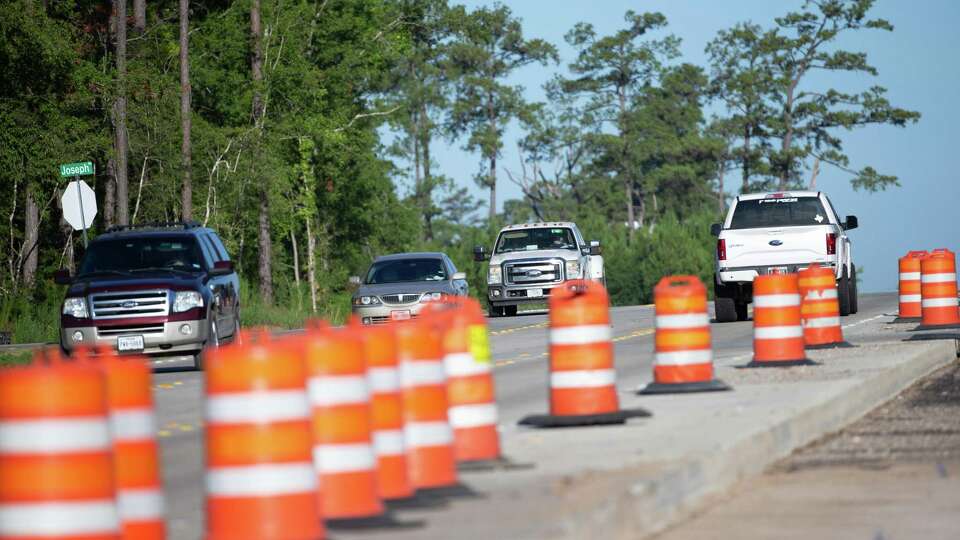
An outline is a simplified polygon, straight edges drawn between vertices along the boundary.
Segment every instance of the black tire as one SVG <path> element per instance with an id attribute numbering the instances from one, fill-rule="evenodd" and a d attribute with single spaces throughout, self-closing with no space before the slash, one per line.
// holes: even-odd
<path id="1" fill-rule="evenodd" d="M 513 317 L 517 315 L 518 313 L 518 306 L 516 305 L 509 305 L 503 307 L 505 315 L 509 317 Z"/>
<path id="2" fill-rule="evenodd" d="M 715 313 L 717 322 L 724 323 L 737 321 L 737 306 L 733 298 L 721 297 L 717 297 L 714 302 L 715 306 Z"/>
<path id="3" fill-rule="evenodd" d="M 488 313 L 490 318 L 498 317 L 502 317 L 504 314 L 504 308 L 501 306 L 496 306 L 492 304 L 488 304 Z"/>
<path id="4" fill-rule="evenodd" d="M 858 313 L 858 288 L 856 271 L 856 267 L 851 262 L 850 291 L 850 313 L 854 314 Z"/>
<path id="5" fill-rule="evenodd" d="M 745 321 L 749 320 L 748 302 L 735 302 L 736 310 L 736 316 L 738 321 Z"/>
<path id="6" fill-rule="evenodd" d="M 216 322 L 212 320 L 212 314 L 209 314 L 210 320 L 208 331 L 208 338 L 203 349 L 194 356 L 194 369 L 197 371 L 203 371 L 204 356 L 207 349 L 212 348 L 219 348 L 220 343 L 217 332 Z"/>
<path id="7" fill-rule="evenodd" d="M 842 275 L 837 284 L 839 308 L 840 316 L 847 316 L 851 313 L 850 296 L 850 280 L 846 270 L 844 270 Z"/>

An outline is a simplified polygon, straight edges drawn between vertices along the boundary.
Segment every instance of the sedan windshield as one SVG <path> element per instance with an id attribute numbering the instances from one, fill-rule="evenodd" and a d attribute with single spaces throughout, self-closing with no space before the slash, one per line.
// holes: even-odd
<path id="1" fill-rule="evenodd" d="M 776 198 L 738 201 L 730 225 L 730 229 L 739 229 L 830 224 L 826 212 L 818 197 L 795 197 L 791 198 Z"/>
<path id="2" fill-rule="evenodd" d="M 103 240 L 91 244 L 83 259 L 78 275 L 101 273 L 126 273 L 151 270 L 197 272 L 202 271 L 202 255 L 199 247 L 192 237 L 140 237 L 125 239 Z"/>
<path id="3" fill-rule="evenodd" d="M 577 246 L 573 231 L 568 228 L 533 228 L 517 230 L 506 231 L 501 234 L 498 240 L 495 253 L 505 253 L 518 251 L 559 249 L 576 250 Z"/>
<path id="4" fill-rule="evenodd" d="M 368 272 L 365 284 L 377 284 L 430 281 L 444 281 L 447 277 L 440 258 L 412 258 L 406 259 L 387 260 L 375 263 Z"/>

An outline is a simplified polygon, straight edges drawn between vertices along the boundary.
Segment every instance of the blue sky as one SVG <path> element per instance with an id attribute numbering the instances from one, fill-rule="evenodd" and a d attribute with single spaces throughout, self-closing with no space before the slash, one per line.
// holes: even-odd
<path id="1" fill-rule="evenodd" d="M 897 258 L 909 250 L 946 247 L 954 251 L 960 250 L 960 140 L 960 107 L 957 102 L 960 77 L 956 55 L 960 54 L 960 34 L 954 26 L 960 18 L 960 2 L 947 0 L 887 1 L 877 3 L 870 15 L 887 19 L 895 26 L 895 32 L 861 31 L 838 40 L 839 48 L 866 51 L 870 62 L 879 70 L 879 77 L 842 75 L 820 76 L 813 83 L 829 85 L 842 91 L 859 91 L 874 85 L 885 86 L 892 104 L 921 112 L 921 122 L 903 129 L 890 127 L 869 127 L 841 134 L 853 169 L 871 165 L 882 173 L 898 175 L 903 186 L 874 194 L 852 191 L 847 174 L 829 167 L 822 168 L 816 185 L 828 193 L 841 214 L 857 214 L 861 228 L 851 232 L 855 261 L 862 269 L 862 291 L 892 291 L 897 287 Z M 511 82 L 523 86 L 528 100 L 543 100 L 541 85 L 573 59 L 573 52 L 563 40 L 563 35 L 579 21 L 591 22 L 601 36 L 622 28 L 625 11 L 661 11 L 670 22 L 666 31 L 682 38 L 682 61 L 706 66 L 705 46 L 720 30 L 746 20 L 770 27 L 774 18 L 800 6 L 802 1 L 741 0 L 721 2 L 705 0 L 638 1 L 606 0 L 516 0 L 503 2 L 523 21 L 525 36 L 545 39 L 559 47 L 561 62 L 560 66 L 530 66 L 518 71 Z M 438 142 L 433 150 L 441 172 L 470 189 L 485 202 L 488 194 L 476 188 L 472 178 L 478 168 L 479 156 L 462 150 L 459 143 Z M 519 168 L 515 142 L 522 132 L 514 126 L 507 132 L 501 164 L 512 169 Z M 507 179 L 502 168 L 498 171 L 498 207 L 506 199 L 521 197 L 520 190 Z M 485 1 L 464 1 L 468 9 L 494 3 Z"/>

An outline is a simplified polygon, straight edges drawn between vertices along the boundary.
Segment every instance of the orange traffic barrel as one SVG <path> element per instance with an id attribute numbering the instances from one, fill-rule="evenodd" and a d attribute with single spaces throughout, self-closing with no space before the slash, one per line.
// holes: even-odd
<path id="1" fill-rule="evenodd" d="M 632 417 L 648 416 L 649 412 L 641 409 L 623 410 L 619 408 L 611 336 L 608 295 L 601 284 L 584 280 L 571 280 L 552 290 L 549 302 L 549 374 L 550 414 L 528 416 L 520 420 L 519 424 L 540 427 L 551 427 L 620 424 Z"/>
<path id="2" fill-rule="evenodd" d="M 458 462 L 470 462 L 500 459 L 500 448 L 498 428 L 498 416 L 486 323 L 482 309 L 477 301 L 471 298 L 457 297 L 431 305 L 429 311 L 436 314 L 443 323 L 444 341 L 444 363 L 448 380 L 449 420 L 454 433 L 455 453 Z"/>
<path id="3" fill-rule="evenodd" d="M 922 314 L 921 303 L 922 299 L 921 288 L 921 260 L 928 255 L 928 251 L 911 251 L 898 260 L 898 289 L 899 303 L 898 316 L 894 322 L 919 322 Z"/>
<path id="4" fill-rule="evenodd" d="M 921 259 L 921 324 L 918 329 L 931 329 L 960 328 L 960 309 L 958 305 L 956 264 L 955 253 L 943 247 L 932 251 L 928 256 Z"/>
<path id="5" fill-rule="evenodd" d="M 728 385 L 714 377 L 714 372 L 706 288 L 696 275 L 663 277 L 654 289 L 655 307 L 655 340 L 654 381 L 640 390 L 639 394 L 660 394 L 731 390 Z"/>
<path id="6" fill-rule="evenodd" d="M 801 303 L 798 274 L 773 274 L 757 276 L 753 282 L 754 324 L 754 358 L 746 367 L 778 367 L 802 365 L 815 365 L 805 356 L 804 335 L 801 320 Z"/>
<path id="7" fill-rule="evenodd" d="M 798 272 L 798 282 L 801 299 L 801 319 L 805 348 L 816 349 L 846 347 L 852 346 L 844 340 L 840 320 L 840 313 L 836 278 L 833 270 L 815 263 Z"/>
<path id="8" fill-rule="evenodd" d="M 113 446 L 118 509 L 124 540 L 161 540 L 166 538 L 164 502 L 151 380 L 152 371 L 145 358 L 138 356 L 118 357 L 110 351 L 103 351 L 97 358 L 97 362 L 106 375 L 109 416 Z"/>
<path id="9" fill-rule="evenodd" d="M 310 329 L 302 340 L 308 373 L 308 392 L 312 408 L 314 445 L 313 454 L 319 483 L 322 487 L 321 514 L 325 519 L 346 519 L 370 517 L 383 514 L 384 508 L 379 496 L 377 481 L 377 464 L 371 438 L 371 413 L 364 342 L 357 328 L 344 329 Z"/>
<path id="10" fill-rule="evenodd" d="M 373 445 L 377 463 L 377 481 L 381 498 L 385 500 L 403 499 L 412 496 L 414 492 L 409 479 L 403 428 L 403 407 L 395 330 L 393 324 L 366 327 L 361 334 L 365 341 L 365 351 L 367 366 L 367 378 L 370 389 L 371 426 Z"/>
<path id="11" fill-rule="evenodd" d="M 65 362 L 59 359 L 59 352 L 51 352 L 52 359 L 39 352 L 31 366 L 0 369 L 0 510 L 0 538 L 14 540 L 120 540 L 120 522 L 117 509 L 108 411 L 106 379 L 101 371 L 89 363 Z"/>
<path id="12" fill-rule="evenodd" d="M 396 324 L 398 355 L 400 363 L 404 421 L 404 434 L 411 485 L 416 489 L 455 486 L 458 482 L 453 442 L 453 433 L 448 421 L 447 381 L 443 360 L 443 344 L 440 330 L 428 315 L 417 319 Z"/>
<path id="13" fill-rule="evenodd" d="M 244 340 L 244 345 L 233 345 L 209 351 L 206 363 L 206 514 L 207 540 L 316 540 L 325 536 L 319 512 L 317 479 L 312 460 L 312 439 L 305 364 L 295 352 L 272 341 L 264 331 Z"/>

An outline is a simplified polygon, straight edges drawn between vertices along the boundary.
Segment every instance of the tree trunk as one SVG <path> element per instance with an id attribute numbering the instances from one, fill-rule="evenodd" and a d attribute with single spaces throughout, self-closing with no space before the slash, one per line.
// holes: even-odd
<path id="1" fill-rule="evenodd" d="M 494 155 L 490 157 L 490 176 L 489 180 L 490 196 L 489 222 L 493 223 L 497 215 L 496 208 L 496 156 Z"/>
<path id="2" fill-rule="evenodd" d="M 628 232 L 629 239 L 632 240 L 634 236 L 635 225 L 634 202 L 634 195 L 632 182 L 628 179 L 624 181 L 624 183 L 626 204 Z"/>
<path id="3" fill-rule="evenodd" d="M 25 193 L 26 202 L 25 207 L 23 254 L 23 266 L 22 275 L 23 283 L 25 288 L 31 288 L 35 283 L 38 264 L 39 236 L 39 209 L 35 198 L 32 192 L 29 181 L 26 186 Z"/>
<path id="4" fill-rule="evenodd" d="M 724 181 L 725 167 L 722 160 L 718 168 L 718 193 L 717 198 L 718 208 L 718 212 L 721 216 L 724 214 L 725 208 Z"/>
<path id="5" fill-rule="evenodd" d="M 811 178 L 809 184 L 809 190 L 816 190 L 816 182 L 820 169 L 820 164 L 821 160 L 820 157 L 815 158 L 815 159 L 811 174 Z"/>
<path id="6" fill-rule="evenodd" d="M 61 259 L 62 259 L 61 267 L 67 269 L 74 276 L 76 272 L 74 262 L 73 234 L 73 229 L 63 217 L 61 198 L 62 196 L 62 190 L 58 190 L 56 201 L 58 212 L 60 216 L 59 223 L 59 227 L 62 235 L 65 240 Z"/>
<path id="7" fill-rule="evenodd" d="M 272 246 L 270 234 L 270 221 L 269 188 L 265 179 L 257 179 L 260 186 L 260 196 L 258 226 L 258 238 L 259 258 L 258 271 L 261 295 L 267 304 L 273 304 L 272 269 Z M 255 127 L 262 131 L 263 121 L 263 98 L 261 94 L 263 77 L 262 66 L 263 53 L 262 48 L 262 34 L 260 4 L 260 0 L 252 0 L 250 16 L 250 27 L 252 42 L 251 70 L 254 89 L 252 108 L 252 120 Z M 261 131 L 258 135 L 255 144 L 260 145 Z"/>
<path id="8" fill-rule="evenodd" d="M 751 128 L 748 122 L 744 127 L 744 142 L 742 162 L 742 184 L 741 193 L 744 194 L 749 193 L 751 170 L 750 172 L 751 158 Z"/>
<path id="9" fill-rule="evenodd" d="M 146 0 L 133 0 L 134 22 L 134 27 L 137 32 L 142 33 L 145 31 L 146 21 Z"/>
<path id="10" fill-rule="evenodd" d="M 125 86 L 126 70 L 126 31 L 127 19 L 126 0 L 113 0 L 115 19 L 114 27 L 115 31 L 114 40 L 116 60 L 117 82 L 117 96 L 113 104 L 113 119 L 115 134 L 115 159 L 117 220 L 120 225 L 129 225 L 128 161 L 128 136 L 126 124 L 126 90 Z"/>
<path id="11" fill-rule="evenodd" d="M 180 84 L 180 91 L 181 95 L 180 106 L 182 135 L 181 148 L 181 161 L 182 183 L 181 194 L 182 216 L 184 221 L 192 220 L 192 180 L 191 147 L 191 89 L 189 71 L 189 0 L 179 0 Z M 142 2 L 144 0 L 134 0 Z"/>
<path id="12" fill-rule="evenodd" d="M 307 247 L 308 251 L 307 253 L 308 259 L 307 263 L 308 273 L 308 277 L 311 299 L 311 305 L 312 313 L 317 313 L 317 298 L 316 294 L 317 290 L 316 281 L 315 255 L 316 243 L 316 239 L 311 226 L 311 221 L 308 217 L 306 220 Z"/>
<path id="13" fill-rule="evenodd" d="M 433 200 L 432 196 L 434 187 L 431 174 L 431 165 L 430 144 L 431 140 L 430 121 L 425 103 L 421 103 L 421 108 L 419 118 L 423 124 L 420 131 L 421 140 L 420 145 L 423 158 L 422 160 L 423 180 L 425 187 L 424 222 L 425 220 L 425 238 L 429 241 L 433 240 L 432 220 L 433 214 Z"/>
<path id="14" fill-rule="evenodd" d="M 292 248 L 293 260 L 293 267 L 295 283 L 297 289 L 299 292 L 300 284 L 299 258 L 298 256 L 298 244 L 295 232 L 291 227 L 290 236 Z"/>
<path id="15" fill-rule="evenodd" d="M 116 167 L 114 159 L 109 159 L 107 163 L 107 172 L 104 190 L 103 202 L 104 212 L 104 226 L 108 229 L 115 225 L 116 199 L 115 195 L 116 181 Z"/>
<path id="16" fill-rule="evenodd" d="M 782 154 L 781 159 L 783 160 L 778 189 L 782 191 L 787 189 L 792 162 L 792 159 L 789 154 L 792 144 L 792 140 L 794 128 L 792 118 L 792 109 L 794 98 L 795 82 L 787 90 L 786 100 L 784 106 L 784 125 L 786 130 L 783 138 L 781 152 Z"/>

